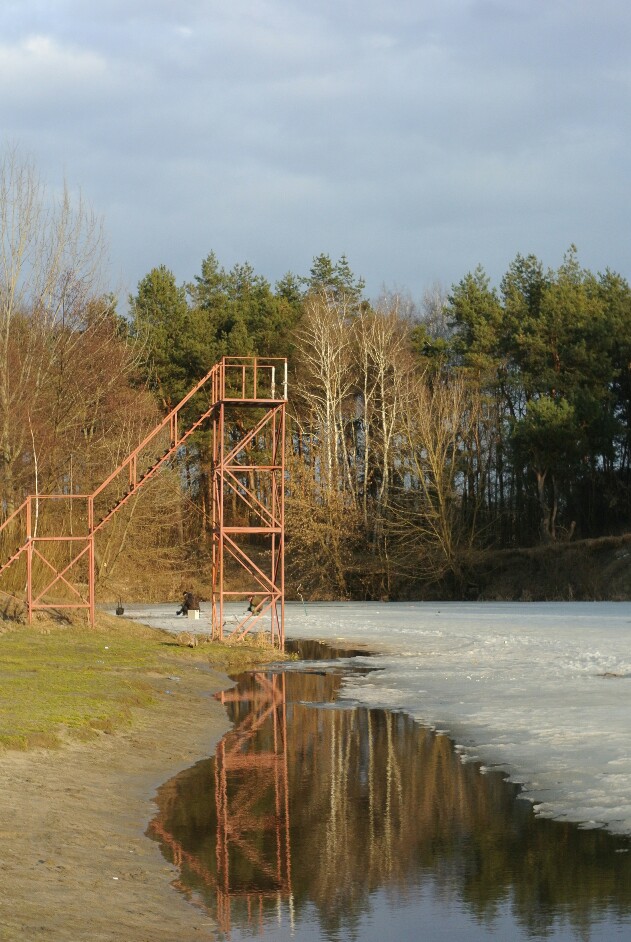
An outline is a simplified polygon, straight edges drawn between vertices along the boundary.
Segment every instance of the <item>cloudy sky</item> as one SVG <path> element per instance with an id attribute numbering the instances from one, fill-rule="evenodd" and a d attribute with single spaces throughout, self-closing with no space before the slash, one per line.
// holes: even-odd
<path id="1" fill-rule="evenodd" d="M 289 270 L 305 275 L 315 254 L 346 255 L 355 273 L 364 277 L 371 296 L 384 285 L 419 297 L 436 280 L 448 287 L 480 262 L 496 282 L 516 253 L 534 253 L 554 268 L 571 242 L 577 244 L 581 263 L 595 271 L 610 267 L 631 278 L 629 249 L 631 121 L 631 4 L 626 0 L 98 0 L 2 0 L 0 7 L 0 134 L 30 155 L 51 187 L 66 178 L 104 218 L 110 246 L 111 279 L 126 295 L 151 268 L 164 262 L 180 280 L 191 280 L 211 249 L 226 267 L 246 260 L 273 282 Z"/>

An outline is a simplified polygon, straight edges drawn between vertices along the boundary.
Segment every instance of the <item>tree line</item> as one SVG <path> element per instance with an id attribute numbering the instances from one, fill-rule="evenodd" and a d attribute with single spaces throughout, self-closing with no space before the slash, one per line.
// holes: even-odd
<path id="1" fill-rule="evenodd" d="M 612 271 L 597 275 L 583 268 L 572 245 L 557 270 L 546 269 L 537 257 L 517 255 L 496 288 L 481 267 L 444 292 L 434 286 L 418 304 L 392 293 L 370 302 L 345 258 L 315 257 L 308 276 L 287 275 L 274 286 L 244 263 L 226 271 L 211 253 L 192 284 L 181 286 L 164 266 L 149 272 L 130 301 L 132 335 L 145 338 L 149 350 L 147 380 L 166 408 L 200 376 L 208 364 L 223 354 L 288 355 L 291 364 L 288 509 L 290 572 L 306 591 L 320 595 L 373 597 L 399 595 L 409 587 L 438 582 L 458 593 L 466 585 L 471 554 L 484 548 L 518 546 L 619 533 L 629 527 L 631 295 L 627 281 Z M 193 468 L 187 476 L 194 499 L 203 505 L 206 487 L 203 449 L 191 457 Z"/>
<path id="2" fill-rule="evenodd" d="M 534 256 L 517 255 L 496 287 L 480 267 L 447 290 L 433 285 L 419 302 L 392 292 L 372 301 L 345 257 L 316 256 L 307 275 L 289 273 L 273 285 L 245 262 L 226 269 L 211 252 L 192 282 L 180 285 L 165 264 L 154 267 L 139 283 L 124 317 L 101 282 L 101 228 L 82 204 L 74 205 L 66 193 L 52 203 L 32 166 L 10 151 L 0 165 L 0 222 L 3 251 L 0 270 L 0 515 L 4 520 L 28 493 L 89 493 L 164 413 L 173 407 L 222 355 L 288 356 L 290 365 L 287 505 L 288 571 L 295 590 L 318 597 L 402 597 L 436 584 L 457 595 L 465 590 L 473 557 L 483 549 L 522 546 L 615 534 L 630 528 L 631 294 L 627 280 L 613 271 L 595 274 L 582 267 L 572 245 L 555 271 Z M 138 494 L 98 552 L 97 566 L 104 591 L 146 555 L 147 548 L 175 581 L 206 565 L 209 541 L 211 454 L 208 432 L 200 431 L 182 448 L 171 470 L 152 483 L 150 499 Z"/>

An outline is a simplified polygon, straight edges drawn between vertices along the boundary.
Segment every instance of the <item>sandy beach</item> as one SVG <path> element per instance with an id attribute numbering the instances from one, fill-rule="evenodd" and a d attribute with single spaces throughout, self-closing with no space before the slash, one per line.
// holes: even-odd
<path id="1" fill-rule="evenodd" d="M 48 939 L 57 942 L 174 942 L 212 938 L 212 925 L 207 914 L 191 905 L 171 885 L 176 873 L 144 833 L 154 810 L 152 798 L 158 786 L 178 771 L 211 754 L 229 725 L 223 707 L 211 697 L 214 692 L 231 684 L 228 678 L 197 663 L 180 663 L 174 676 L 153 678 L 158 702 L 152 709 L 138 711 L 132 729 L 112 735 L 103 734 L 91 744 L 69 743 L 58 751 L 0 752 L 0 941 L 5 942 L 35 942 Z"/>

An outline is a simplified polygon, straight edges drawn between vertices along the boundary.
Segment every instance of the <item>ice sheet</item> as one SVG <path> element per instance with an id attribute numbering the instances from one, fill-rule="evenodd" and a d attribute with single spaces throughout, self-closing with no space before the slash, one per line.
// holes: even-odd
<path id="1" fill-rule="evenodd" d="M 448 733 L 455 741 L 464 761 L 477 758 L 487 767 L 501 767 L 513 781 L 523 784 L 524 793 L 540 815 L 578 822 L 587 827 L 602 826 L 614 832 L 631 834 L 631 603 L 289 603 L 286 607 L 287 637 L 347 641 L 380 653 L 365 663 L 380 670 L 347 678 L 342 695 L 365 704 L 403 710 L 440 732 Z M 170 630 L 209 631 L 209 611 L 204 605 L 198 623 L 174 617 L 175 606 L 130 606 L 126 614 Z M 228 606 L 227 621 L 235 620 L 240 606 Z"/>
<path id="2" fill-rule="evenodd" d="M 351 675 L 344 685 L 343 695 L 366 704 L 402 710 L 454 739 L 464 760 L 477 758 L 487 767 L 500 767 L 521 786 L 539 814 L 631 835 L 631 603 L 362 603 L 328 604 L 287 605 L 286 636 L 346 640 L 382 652 L 369 663 L 381 670 L 364 675 Z"/>

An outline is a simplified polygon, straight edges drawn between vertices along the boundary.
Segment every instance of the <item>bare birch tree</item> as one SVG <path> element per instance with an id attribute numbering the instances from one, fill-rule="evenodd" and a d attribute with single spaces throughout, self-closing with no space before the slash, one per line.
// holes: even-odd
<path id="1" fill-rule="evenodd" d="M 320 527 L 319 534 L 326 534 L 337 561 L 334 583 L 339 587 L 346 584 L 339 561 L 344 557 L 347 574 L 353 566 L 349 545 L 359 546 L 363 540 L 373 559 L 363 561 L 360 581 L 368 595 L 389 593 L 387 530 L 383 523 L 388 516 L 393 470 L 401 461 L 397 453 L 402 441 L 402 418 L 414 365 L 410 354 L 409 321 L 401 316 L 396 301 L 378 308 L 347 308 L 342 300 L 321 295 L 309 298 L 298 338 L 300 357 L 297 383 L 302 459 L 311 468 L 309 492 L 313 520 L 320 518 L 326 506 L 325 519 L 341 526 L 345 536 L 341 541 L 331 539 L 331 526 Z M 289 499 L 288 508 L 305 515 L 305 506 Z M 313 526 L 309 527 L 311 538 L 316 534 Z"/>
<path id="2" fill-rule="evenodd" d="M 334 300 L 322 292 L 308 298 L 298 337 L 300 352 L 300 366 L 295 388 L 296 399 L 302 407 L 304 419 L 308 425 L 317 430 L 321 462 L 320 473 L 323 484 L 329 487 L 345 486 L 348 482 L 348 470 L 344 467 L 346 418 L 349 400 L 354 386 L 352 366 L 352 339 L 349 308 L 344 299 Z"/>
<path id="3" fill-rule="evenodd" d="M 355 323 L 355 352 L 357 371 L 357 389 L 360 401 L 362 436 L 361 460 L 357 454 L 354 464 L 363 466 L 362 516 L 367 535 L 372 531 L 373 543 L 389 501 L 396 438 L 402 430 L 402 415 L 406 402 L 413 368 L 409 351 L 409 326 L 401 317 L 395 304 L 385 309 L 369 310 L 362 313 Z"/>
<path id="4" fill-rule="evenodd" d="M 459 582 L 462 577 L 463 552 L 471 546 L 475 535 L 475 517 L 464 518 L 462 506 L 463 477 L 466 472 L 465 448 L 478 424 L 480 407 L 479 397 L 462 376 L 429 380 L 423 376 L 415 380 L 404 422 L 406 444 L 404 476 L 406 483 L 397 500 L 393 530 L 397 538 L 400 565 L 430 582 L 438 581 L 449 574 Z"/>
<path id="5" fill-rule="evenodd" d="M 337 299 L 323 291 L 312 295 L 305 301 L 305 310 L 298 337 L 300 356 L 294 390 L 295 420 L 299 433 L 301 455 L 294 463 L 287 503 L 287 524 L 294 570 L 306 590 L 322 595 L 332 591 L 335 596 L 345 596 L 348 591 L 347 576 L 358 534 L 357 491 L 354 468 L 350 466 L 348 437 L 354 416 L 356 379 L 354 373 L 353 311 L 343 296 Z"/>
<path id="6" fill-rule="evenodd" d="M 80 326 L 88 300 L 98 294 L 103 253 L 102 224 L 79 199 L 73 202 L 65 185 L 59 194 L 50 194 L 39 178 L 33 163 L 12 146 L 0 159 L 0 484 L 3 496 L 1 511 L 9 514 L 20 496 L 20 482 L 16 478 L 17 466 L 21 464 L 30 436 L 28 419 L 44 406 L 37 400 L 62 348 L 69 358 L 81 337 Z"/>

